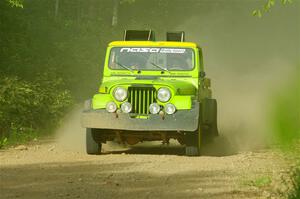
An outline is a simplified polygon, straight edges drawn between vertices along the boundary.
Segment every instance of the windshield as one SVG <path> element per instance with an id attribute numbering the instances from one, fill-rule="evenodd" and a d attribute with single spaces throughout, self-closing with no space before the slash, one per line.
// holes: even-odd
<path id="1" fill-rule="evenodd" d="M 153 70 L 168 71 L 177 70 L 181 71 L 192 70 L 194 67 L 194 54 L 193 49 L 189 48 L 165 48 L 167 47 L 162 48 L 156 47 L 152 48 L 144 47 L 115 47 L 111 49 L 110 53 L 109 68 L 119 70 Z"/>

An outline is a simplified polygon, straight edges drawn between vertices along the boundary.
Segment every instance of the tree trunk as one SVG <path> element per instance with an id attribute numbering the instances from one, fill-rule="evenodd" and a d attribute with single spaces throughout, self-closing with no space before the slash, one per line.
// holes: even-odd
<path id="1" fill-rule="evenodd" d="M 119 0 L 114 0 L 113 13 L 112 20 L 112 24 L 113 28 L 115 26 L 117 26 L 118 22 L 118 14 L 119 4 Z"/>
<path id="2" fill-rule="evenodd" d="M 59 0 L 55 0 L 55 19 L 57 19 L 59 10 Z"/>

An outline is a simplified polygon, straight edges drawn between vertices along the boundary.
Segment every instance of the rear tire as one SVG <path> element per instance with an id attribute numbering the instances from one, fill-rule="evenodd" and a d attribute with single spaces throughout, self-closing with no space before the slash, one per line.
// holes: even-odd
<path id="1" fill-rule="evenodd" d="M 88 128 L 86 130 L 86 150 L 87 154 L 95 155 L 96 154 L 101 154 L 101 152 L 102 144 L 95 141 L 94 136 L 94 129 Z"/>

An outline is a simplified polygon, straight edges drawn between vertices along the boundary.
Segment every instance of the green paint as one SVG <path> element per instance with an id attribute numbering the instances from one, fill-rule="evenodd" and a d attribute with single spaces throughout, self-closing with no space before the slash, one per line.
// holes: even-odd
<path id="1" fill-rule="evenodd" d="M 191 109 L 192 105 L 192 101 L 191 96 L 174 96 L 174 97 L 171 101 L 172 104 L 174 104 L 177 110 L 186 110 Z"/>
<path id="2" fill-rule="evenodd" d="M 93 104 L 92 102 L 93 106 L 93 109 L 101 109 L 105 108 L 107 103 L 111 101 L 115 101 L 114 100 L 111 96 L 112 95 L 106 94 L 98 94 L 94 95 L 92 100 Z"/>

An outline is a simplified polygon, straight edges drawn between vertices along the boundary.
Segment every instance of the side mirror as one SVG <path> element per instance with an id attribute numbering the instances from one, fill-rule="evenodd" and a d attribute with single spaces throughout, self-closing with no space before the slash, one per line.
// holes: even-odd
<path id="1" fill-rule="evenodd" d="M 204 78 L 206 75 L 207 74 L 203 71 L 202 70 L 199 74 L 199 75 L 200 78 Z"/>

